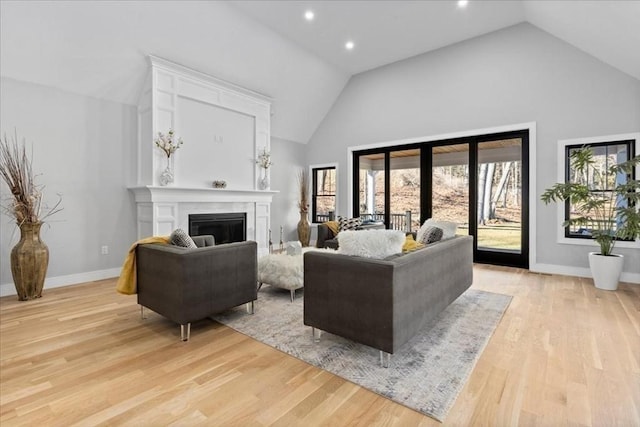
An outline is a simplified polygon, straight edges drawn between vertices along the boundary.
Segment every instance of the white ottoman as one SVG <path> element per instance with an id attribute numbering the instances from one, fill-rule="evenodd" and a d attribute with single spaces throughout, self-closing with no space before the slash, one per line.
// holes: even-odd
<path id="1" fill-rule="evenodd" d="M 293 255 L 287 255 L 285 252 L 280 254 L 269 254 L 262 257 L 258 260 L 258 279 L 259 285 L 258 290 L 265 283 L 280 288 L 290 290 L 291 301 L 293 302 L 295 297 L 295 290 L 302 288 L 304 286 L 303 279 L 303 254 Z"/>
<path id="2" fill-rule="evenodd" d="M 288 255 L 284 253 L 263 255 L 258 261 L 258 280 L 259 284 L 258 289 L 265 283 L 275 287 L 290 290 L 291 301 L 293 302 L 295 298 L 295 290 L 302 288 L 304 285 L 304 277 L 303 258 L 305 252 L 312 251 L 321 251 L 336 252 L 332 249 L 307 247 L 301 249 L 301 253 L 293 255 Z"/>

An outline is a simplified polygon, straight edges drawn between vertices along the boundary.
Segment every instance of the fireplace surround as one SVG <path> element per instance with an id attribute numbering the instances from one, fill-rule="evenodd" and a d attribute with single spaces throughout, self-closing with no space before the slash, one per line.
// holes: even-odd
<path id="1" fill-rule="evenodd" d="M 168 234 L 179 227 L 189 232 L 189 216 L 200 214 L 245 214 L 244 240 L 256 240 L 259 253 L 268 253 L 268 238 L 272 197 L 279 192 L 257 189 L 261 170 L 255 161 L 259 153 L 270 149 L 271 98 L 157 57 L 151 56 L 149 72 L 138 105 L 139 140 L 136 155 L 136 184 L 128 189 L 134 194 L 137 211 L 138 238 Z M 186 144 L 172 158 L 177 179 L 172 186 L 160 187 L 158 178 L 166 165 L 166 158 L 153 142 L 156 134 L 173 128 Z M 222 179 L 229 183 L 229 188 L 213 188 L 211 183 Z"/>

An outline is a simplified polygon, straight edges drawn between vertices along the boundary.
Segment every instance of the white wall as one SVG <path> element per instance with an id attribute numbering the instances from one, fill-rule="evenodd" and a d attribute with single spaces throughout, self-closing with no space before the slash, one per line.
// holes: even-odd
<path id="1" fill-rule="evenodd" d="M 556 180 L 556 144 L 561 139 L 635 132 L 640 131 L 640 82 L 529 24 L 515 26 L 355 76 L 350 81 L 310 141 L 308 156 L 315 163 L 338 161 L 340 170 L 347 170 L 347 147 L 414 137 L 435 135 L 528 122 L 537 122 L 537 169 L 535 179 L 539 194 Z M 586 269 L 588 247 L 556 244 L 556 206 L 546 206 L 538 202 L 536 223 L 537 263 Z M 627 255 L 624 268 L 627 273 L 640 274 L 640 251 L 619 249 L 620 253 Z M 347 201 L 347 174 L 339 174 L 339 214 L 346 214 Z"/>
<path id="2" fill-rule="evenodd" d="M 65 284 L 114 275 L 121 266 L 129 246 L 135 238 L 135 206 L 131 194 L 126 188 L 129 183 L 134 182 L 133 167 L 137 134 L 137 113 L 135 107 L 73 94 L 59 90 L 3 77 L 0 81 L 0 124 L 3 133 L 12 134 L 16 129 L 20 138 L 25 137 L 29 147 L 33 146 L 33 169 L 39 175 L 38 182 L 46 185 L 45 191 L 46 201 L 55 202 L 57 193 L 61 193 L 64 210 L 49 219 L 42 232 L 42 238 L 49 248 L 50 258 L 45 291 L 49 285 Z M 19 239 L 19 233 L 12 218 L 3 213 L 0 217 L 0 283 L 4 294 L 13 287 L 9 261 L 11 249 Z M 8 195 L 4 182 L 0 187 L 3 201 Z M 101 255 L 102 245 L 109 245 L 109 255 Z"/>
<path id="3" fill-rule="evenodd" d="M 141 92 L 147 71 L 147 55 L 153 54 L 274 98 L 271 134 L 286 139 L 306 143 L 348 80 L 348 74 L 321 60 L 292 41 L 271 30 L 234 7 L 232 2 L 213 1 L 0 1 L 0 75 L 53 87 L 75 93 L 135 105 Z"/>
<path id="4" fill-rule="evenodd" d="M 306 167 L 306 145 L 271 137 L 271 151 L 274 164 L 271 168 L 271 189 L 279 191 L 273 198 L 271 213 L 271 219 L 272 239 L 274 246 L 279 244 L 280 225 L 283 227 L 284 241 L 297 240 L 297 224 L 300 218 L 299 212 L 297 207 L 298 197 L 297 172 Z"/>

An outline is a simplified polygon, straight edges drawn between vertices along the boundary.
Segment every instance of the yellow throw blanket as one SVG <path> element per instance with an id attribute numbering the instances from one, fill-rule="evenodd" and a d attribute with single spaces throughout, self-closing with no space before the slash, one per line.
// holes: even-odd
<path id="1" fill-rule="evenodd" d="M 124 262 L 121 273 L 117 283 L 117 292 L 127 295 L 137 294 L 136 257 L 136 249 L 138 245 L 154 243 L 169 243 L 169 236 L 154 236 L 139 240 L 132 245 Z"/>
<path id="2" fill-rule="evenodd" d="M 338 234 L 339 230 L 339 225 L 338 221 L 326 221 L 324 224 L 329 228 L 335 237 Z"/>

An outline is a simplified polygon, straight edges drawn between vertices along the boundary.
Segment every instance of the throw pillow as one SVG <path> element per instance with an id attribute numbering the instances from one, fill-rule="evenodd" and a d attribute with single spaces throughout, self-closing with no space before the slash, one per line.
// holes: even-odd
<path id="1" fill-rule="evenodd" d="M 339 225 L 338 221 L 326 221 L 324 223 L 332 233 L 333 235 L 334 236 L 338 234 L 339 230 Z"/>
<path id="2" fill-rule="evenodd" d="M 174 245 L 191 249 L 197 248 L 197 246 L 193 240 L 184 230 L 180 229 L 176 229 L 171 233 L 170 238 L 170 243 Z"/>
<path id="3" fill-rule="evenodd" d="M 338 252 L 345 255 L 358 256 L 367 258 L 382 259 L 394 254 L 401 253 L 403 245 L 405 241 L 405 232 L 397 230 L 348 230 L 339 232 L 337 237 L 339 245 Z"/>
<path id="4" fill-rule="evenodd" d="M 428 226 L 425 230 L 421 237 L 420 243 L 426 245 L 442 240 L 443 236 L 443 229 L 433 226 Z"/>
<path id="5" fill-rule="evenodd" d="M 424 246 L 424 245 L 415 241 L 412 234 L 407 234 L 406 237 L 404 245 L 403 243 L 402 251 L 404 252 L 408 252 L 413 251 L 420 248 Z"/>
<path id="6" fill-rule="evenodd" d="M 445 221 L 437 220 L 431 218 L 426 220 L 418 231 L 416 237 L 416 241 L 420 242 L 425 231 L 429 227 L 435 226 L 442 229 L 443 233 L 442 240 L 447 239 L 455 237 L 457 229 L 457 223 L 449 221 Z"/>
<path id="7" fill-rule="evenodd" d="M 339 231 L 341 232 L 347 230 L 354 230 L 362 224 L 362 220 L 360 217 L 352 218 L 348 218 L 340 217 L 339 215 L 338 219 L 339 227 Z"/>

